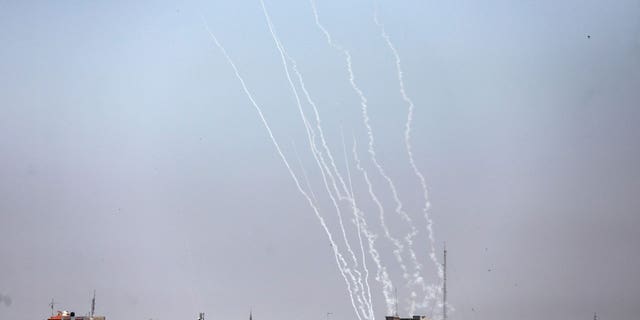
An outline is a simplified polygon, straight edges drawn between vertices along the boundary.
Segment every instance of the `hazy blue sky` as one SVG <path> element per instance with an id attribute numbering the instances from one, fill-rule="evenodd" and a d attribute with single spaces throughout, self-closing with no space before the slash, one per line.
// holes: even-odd
<path id="1" fill-rule="evenodd" d="M 205 311 L 209 319 L 245 319 L 252 307 L 255 320 L 272 320 L 290 317 L 321 320 L 331 311 L 333 320 L 356 320 L 328 240 L 303 197 L 299 193 L 232 70 L 205 30 L 202 15 L 236 62 L 298 175 L 303 163 L 332 232 L 338 233 L 337 217 L 321 187 L 321 177 L 310 152 L 302 123 L 258 1 L 0 1 L 0 319 L 45 319 L 51 297 L 60 302 L 57 308 L 87 313 L 93 289 L 97 290 L 97 312 L 111 319 L 190 319 Z M 449 301 L 455 309 L 450 319 L 591 319 L 594 311 L 603 319 L 636 320 L 640 311 L 640 125 L 640 1 L 399 1 L 380 1 L 380 16 L 402 59 L 406 88 L 416 105 L 412 140 L 415 160 L 427 179 L 438 252 L 446 240 L 449 251 Z M 407 112 L 398 89 L 394 59 L 374 23 L 372 1 L 317 1 L 320 18 L 337 41 L 351 52 L 355 77 L 367 98 L 378 158 L 395 182 L 406 209 L 420 232 L 414 246 L 430 284 L 439 281 L 429 260 L 420 186 L 410 167 L 402 139 Z M 349 85 L 343 57 L 330 47 L 315 25 L 309 1 L 266 1 L 280 39 L 297 63 L 318 106 L 327 139 L 342 172 L 346 173 L 340 133 L 344 132 L 349 150 L 357 138 L 359 155 L 385 205 L 392 233 L 402 237 L 409 229 L 394 212 L 392 198 L 368 157 L 358 98 Z M 381 235 L 376 212 L 349 153 L 355 191 L 373 231 L 380 235 L 376 243 L 400 296 L 402 316 L 407 294 L 389 243 Z M 380 285 L 372 281 L 377 319 L 386 315 Z M 354 225 L 347 219 L 351 240 L 355 240 Z"/>

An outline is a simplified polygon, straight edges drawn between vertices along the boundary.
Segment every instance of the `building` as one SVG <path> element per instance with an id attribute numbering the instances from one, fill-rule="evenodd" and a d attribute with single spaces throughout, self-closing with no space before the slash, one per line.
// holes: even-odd
<path id="1" fill-rule="evenodd" d="M 57 311 L 57 314 L 52 316 L 47 319 L 50 320 L 105 320 L 105 316 L 77 316 L 76 317 L 75 312 L 63 311 Z"/>
<path id="2" fill-rule="evenodd" d="M 385 319 L 388 320 L 430 320 L 426 316 L 416 315 L 410 318 L 402 318 L 397 315 L 393 316 L 386 316 Z"/>

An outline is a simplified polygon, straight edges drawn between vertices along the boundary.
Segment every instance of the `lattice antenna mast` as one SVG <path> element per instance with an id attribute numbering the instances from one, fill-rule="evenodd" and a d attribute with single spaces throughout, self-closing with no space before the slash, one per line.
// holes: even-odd
<path id="1" fill-rule="evenodd" d="M 443 263 L 443 320 L 447 320 L 447 273 L 446 275 L 447 267 L 447 256 L 446 243 L 444 244 Z"/>
<path id="2" fill-rule="evenodd" d="M 51 314 L 53 317 L 54 313 L 54 310 L 55 302 L 53 298 L 52 299 L 49 305 L 51 309 Z"/>
<path id="3" fill-rule="evenodd" d="M 394 288 L 395 298 L 395 316 L 397 317 L 399 316 L 398 311 L 398 301 L 397 288 Z"/>
<path id="4" fill-rule="evenodd" d="M 94 317 L 95 309 L 95 296 L 96 292 L 94 289 L 93 296 L 91 304 L 91 308 L 90 317 L 92 318 Z"/>

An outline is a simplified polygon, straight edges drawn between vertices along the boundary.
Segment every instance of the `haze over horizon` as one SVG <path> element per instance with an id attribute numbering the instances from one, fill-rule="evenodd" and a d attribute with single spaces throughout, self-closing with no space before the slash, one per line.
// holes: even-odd
<path id="1" fill-rule="evenodd" d="M 188 318 L 205 311 L 207 319 L 247 319 L 251 309 L 255 320 L 301 317 L 316 320 L 357 320 L 330 244 L 307 201 L 297 189 L 261 121 L 230 66 L 207 32 L 203 18 L 235 63 L 304 188 L 309 188 L 344 254 L 339 224 L 313 157 L 300 116 L 259 1 L 122 1 L 94 2 L 66 1 L 0 1 L 0 319 L 46 319 L 52 297 L 60 310 L 88 313 L 93 290 L 97 290 L 96 312 L 110 320 Z M 401 59 L 405 89 L 415 104 L 411 140 L 414 160 L 426 178 L 438 260 L 447 242 L 449 319 L 593 319 L 633 320 L 640 314 L 640 211 L 640 89 L 640 1 L 557 1 L 514 2 L 494 0 L 483 3 L 403 0 L 379 2 L 379 16 Z M 393 196 L 367 154 L 368 139 L 359 98 L 350 85 L 343 54 L 331 47 L 316 25 L 309 1 L 264 1 L 278 36 L 298 67 L 318 107 L 327 141 L 343 175 L 351 169 L 355 197 L 366 215 L 382 258 L 400 298 L 400 316 L 408 316 L 410 292 L 384 233 L 351 150 L 355 139 L 357 152 L 383 202 L 391 233 L 401 238 L 411 229 L 395 212 Z M 413 246 L 427 284 L 439 285 L 438 275 L 429 258 L 430 246 L 422 213 L 422 189 L 410 165 L 404 142 L 407 107 L 399 89 L 395 59 L 373 19 L 373 1 L 317 1 L 318 15 L 333 39 L 351 53 L 354 77 L 366 97 L 377 157 L 397 186 L 398 193 L 418 232 Z M 376 320 L 388 313 L 380 283 L 374 280 L 375 266 L 367 255 Z M 350 242 L 357 243 L 357 233 L 347 205 L 342 203 Z M 429 316 L 436 310 L 422 307 L 415 312 Z"/>

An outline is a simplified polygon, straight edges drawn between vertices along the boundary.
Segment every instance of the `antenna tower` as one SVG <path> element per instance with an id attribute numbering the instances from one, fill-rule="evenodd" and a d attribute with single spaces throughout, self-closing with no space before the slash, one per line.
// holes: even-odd
<path id="1" fill-rule="evenodd" d="M 95 309 L 95 295 L 96 291 L 94 289 L 93 296 L 91 304 L 91 308 L 90 317 L 92 318 L 94 317 Z"/>
<path id="2" fill-rule="evenodd" d="M 443 263 L 443 320 L 447 320 L 447 291 L 446 280 L 447 282 L 446 270 L 447 264 L 446 266 L 447 261 L 447 257 L 446 242 L 444 246 Z"/>
<path id="3" fill-rule="evenodd" d="M 397 288 L 394 288 L 395 298 L 395 316 L 397 317 L 399 316 L 398 311 L 398 301 Z"/>
<path id="4" fill-rule="evenodd" d="M 53 298 L 52 299 L 49 305 L 51 309 L 51 314 L 53 317 L 54 313 L 54 310 L 55 302 Z"/>

